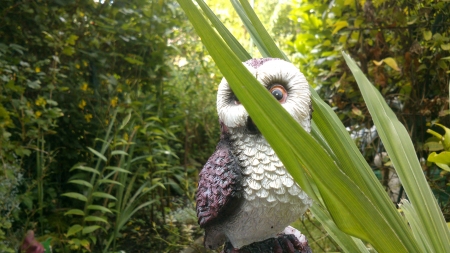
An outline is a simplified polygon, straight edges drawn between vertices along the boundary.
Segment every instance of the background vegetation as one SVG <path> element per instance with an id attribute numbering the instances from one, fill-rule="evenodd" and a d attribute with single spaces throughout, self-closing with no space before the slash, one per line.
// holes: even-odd
<path id="1" fill-rule="evenodd" d="M 39 241 L 50 241 L 54 252 L 106 252 L 122 250 L 129 252 L 178 252 L 201 237 L 193 205 L 197 173 L 214 149 L 219 134 L 215 109 L 215 90 L 221 76 L 176 1 L 105 1 L 77 0 L 69 1 L 47 0 L 21 1 L 5 0 L 0 9 L 0 155 L 2 167 L 0 174 L 0 252 L 16 252 L 27 230 L 35 230 Z M 277 42 L 317 89 L 324 100 L 332 106 L 340 118 L 354 133 L 363 153 L 388 188 L 392 175 L 388 157 L 383 156 L 383 145 L 375 138 L 362 138 L 373 125 L 355 82 L 340 53 L 343 49 L 360 62 L 361 68 L 381 92 L 407 128 L 414 141 L 419 157 L 423 157 L 423 167 L 447 220 L 449 219 L 448 174 L 440 167 L 425 162 L 430 151 L 442 151 L 445 147 L 425 132 L 436 121 L 448 126 L 448 96 L 450 49 L 450 3 L 430 1 L 340 1 L 265 2 L 255 0 L 255 9 Z M 338 251 L 339 247 L 330 239 L 311 215 L 307 214 L 306 219 L 296 222 L 307 235 L 313 247 L 320 251 Z M 259 54 L 251 47 L 249 36 L 230 7 L 219 1 L 207 1 L 255 57 Z M 378 168 L 373 161 L 378 153 L 382 161 Z"/>

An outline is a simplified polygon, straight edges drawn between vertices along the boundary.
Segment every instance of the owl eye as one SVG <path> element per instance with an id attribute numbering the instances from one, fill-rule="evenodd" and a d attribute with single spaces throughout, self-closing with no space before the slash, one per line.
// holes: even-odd
<path id="1" fill-rule="evenodd" d="M 281 85 L 277 85 L 279 84 L 275 85 L 270 88 L 270 92 L 280 103 L 284 103 L 286 100 L 287 96 L 287 92 L 285 88 Z"/>

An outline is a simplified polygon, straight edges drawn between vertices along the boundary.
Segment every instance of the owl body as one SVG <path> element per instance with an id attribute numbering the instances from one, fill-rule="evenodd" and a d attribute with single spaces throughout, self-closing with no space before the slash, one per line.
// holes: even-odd
<path id="1" fill-rule="evenodd" d="M 197 194 L 197 214 L 199 218 L 199 223 L 205 230 L 205 247 L 215 248 L 227 241 L 231 242 L 234 248 L 240 248 L 246 245 L 273 237 L 280 233 L 292 222 L 301 216 L 311 206 L 312 201 L 292 178 L 274 151 L 259 131 L 242 105 L 236 97 L 225 79 L 219 84 L 217 106 L 222 133 L 220 142 L 216 150 L 200 173 L 199 186 Z M 249 60 L 245 64 L 249 70 L 270 92 L 306 131 L 310 131 L 311 105 L 309 88 L 305 78 L 292 64 L 279 59 L 266 58 Z"/>
<path id="2" fill-rule="evenodd" d="M 243 180 L 243 196 L 244 200 L 238 214 L 233 217 L 223 226 L 223 230 L 229 240 L 236 249 L 252 243 L 274 237 L 281 232 L 291 223 L 300 217 L 313 202 L 300 188 L 287 171 L 273 150 L 262 135 L 245 135 L 241 133 L 232 133 L 231 136 L 233 151 L 238 158 L 240 167 L 242 168 Z"/>

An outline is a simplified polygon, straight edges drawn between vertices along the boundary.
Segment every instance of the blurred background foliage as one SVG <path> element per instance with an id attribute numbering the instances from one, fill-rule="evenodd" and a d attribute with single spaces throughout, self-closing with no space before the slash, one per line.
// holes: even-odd
<path id="1" fill-rule="evenodd" d="M 219 137 L 219 130 L 215 108 L 215 92 L 221 76 L 176 1 L 138 0 L 101 1 L 85 0 L 3 0 L 0 9 L 0 171 L 0 252 L 17 252 L 27 230 L 34 230 L 39 241 L 49 240 L 54 252 L 111 252 L 122 250 L 129 252 L 201 252 L 202 231 L 197 226 L 194 202 L 197 173 L 214 149 Z M 447 220 L 450 216 L 447 171 L 427 160 L 429 152 L 447 150 L 436 136 L 427 134 L 427 128 L 444 136 L 444 128 L 432 126 L 437 122 L 449 127 L 450 3 L 432 1 L 354 0 L 254 1 L 254 8 L 275 40 L 335 111 L 347 127 L 396 204 L 404 194 L 376 133 L 373 124 L 354 80 L 341 55 L 343 49 L 360 63 L 361 69 L 382 93 L 409 131 L 431 186 L 434 190 Z M 254 57 L 260 56 L 229 2 L 212 0 L 207 2 L 216 14 Z M 329 238 L 314 217 L 309 214 L 294 224 L 306 234 L 314 250 L 321 251 L 339 251 L 339 247 Z"/>
<path id="2" fill-rule="evenodd" d="M 450 6 L 449 2 L 416 1 L 362 0 L 358 1 L 337 0 L 325 2 L 308 1 L 288 6 L 290 27 L 282 32 L 284 39 L 279 45 L 290 55 L 293 62 L 297 63 L 312 84 L 316 86 L 320 95 L 333 108 L 357 142 L 366 159 L 370 162 L 391 196 L 394 203 L 398 203 L 400 197 L 404 197 L 400 184 L 376 132 L 372 120 L 353 78 L 340 53 L 343 49 L 358 61 L 363 72 L 383 95 L 390 106 L 407 129 L 414 143 L 420 161 L 441 206 L 446 220 L 450 218 L 448 186 L 449 176 L 446 171 L 426 162 L 429 152 L 443 149 L 434 136 L 427 134 L 427 129 L 431 128 L 443 134 L 443 129 L 432 124 L 439 123 L 449 126 L 450 122 L 448 106 L 449 97 L 450 49 Z"/>

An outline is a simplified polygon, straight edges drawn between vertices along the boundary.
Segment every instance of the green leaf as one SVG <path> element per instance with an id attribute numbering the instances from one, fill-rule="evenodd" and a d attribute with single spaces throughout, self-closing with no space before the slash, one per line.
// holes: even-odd
<path id="1" fill-rule="evenodd" d="M 437 123 L 434 125 L 436 125 L 442 128 L 445 132 L 446 133 L 442 136 L 443 146 L 444 144 L 444 149 L 449 151 L 450 149 L 450 129 L 448 128 L 443 125 Z"/>
<path id="2" fill-rule="evenodd" d="M 355 28 L 359 28 L 361 25 L 362 24 L 364 23 L 365 19 L 363 17 L 359 16 L 358 16 L 354 22 L 354 26 Z"/>
<path id="3" fill-rule="evenodd" d="M 439 163 L 450 164 L 450 152 L 448 151 L 444 151 L 438 154 L 436 152 L 432 152 L 428 157 L 428 161 L 430 162 Z"/>
<path id="4" fill-rule="evenodd" d="M 86 202 L 84 201 L 88 201 L 87 200 L 86 196 L 83 195 L 79 193 L 74 192 L 71 192 L 67 193 L 61 194 L 61 196 L 64 196 L 80 200 Z"/>
<path id="5" fill-rule="evenodd" d="M 136 65 L 144 65 L 144 62 L 138 59 L 130 57 L 124 57 L 125 60 L 130 63 Z"/>
<path id="6" fill-rule="evenodd" d="M 141 209 L 150 205 L 154 203 L 155 201 L 156 200 L 152 200 L 144 203 L 135 208 L 131 205 L 128 206 L 121 214 L 120 220 L 118 224 L 118 230 L 120 230 L 128 221 L 135 213 Z"/>
<path id="7" fill-rule="evenodd" d="M 66 40 L 66 43 L 73 46 L 73 44 L 74 46 L 76 42 L 79 37 L 76 35 L 71 34 Z"/>
<path id="8" fill-rule="evenodd" d="M 126 116 L 122 122 L 120 127 L 119 128 L 119 129 L 123 129 L 128 123 L 131 117 L 131 112 L 129 112 L 127 116 Z"/>
<path id="9" fill-rule="evenodd" d="M 443 146 L 440 142 L 432 141 L 428 141 L 430 142 L 426 142 L 423 147 L 425 151 L 426 150 L 432 152 L 436 151 L 440 151 L 443 150 L 444 147 Z"/>
<path id="10" fill-rule="evenodd" d="M 93 149 L 89 147 L 87 147 L 91 152 L 102 160 L 106 162 L 107 160 L 105 156 L 94 149 Z"/>
<path id="11" fill-rule="evenodd" d="M 450 166 L 447 164 L 440 163 L 436 163 L 437 166 L 446 171 L 450 172 Z"/>
<path id="12" fill-rule="evenodd" d="M 397 62 L 392 57 L 388 57 L 388 58 L 383 59 L 384 62 L 393 69 L 397 71 L 401 71 L 401 70 L 398 66 Z"/>
<path id="13" fill-rule="evenodd" d="M 71 55 L 75 54 L 75 48 L 71 46 L 68 46 L 64 47 L 64 48 L 62 52 L 62 54 L 64 54 L 68 56 L 73 56 Z"/>
<path id="14" fill-rule="evenodd" d="M 131 174 L 131 172 L 122 168 L 113 166 L 109 166 L 105 167 L 105 169 L 110 170 L 117 171 L 115 172 L 120 172 L 124 173 Z"/>
<path id="15" fill-rule="evenodd" d="M 84 239 L 80 240 L 80 245 L 82 246 L 88 250 L 90 250 L 89 246 L 90 244 L 90 243 L 87 239 Z M 96 237 L 92 236 L 90 236 L 90 238 L 95 245 L 96 239 Z"/>
<path id="16" fill-rule="evenodd" d="M 415 238 L 419 242 L 418 244 L 421 250 L 421 252 L 433 252 L 430 244 L 429 241 L 425 240 L 426 236 L 423 234 L 426 230 L 422 223 L 420 218 L 414 208 L 408 200 L 404 199 L 399 206 L 402 211 L 405 215 L 406 219 L 409 223 Z"/>
<path id="17" fill-rule="evenodd" d="M 100 228 L 102 227 L 98 225 L 93 225 L 91 226 L 87 226 L 82 229 L 82 234 L 87 234 L 91 233 Z"/>
<path id="18" fill-rule="evenodd" d="M 116 200 L 116 198 L 110 194 L 103 192 L 95 192 L 91 194 L 93 195 L 92 196 L 96 197 L 105 198 L 109 199 Z"/>
<path id="19" fill-rule="evenodd" d="M 425 40 L 427 41 L 431 39 L 432 37 L 432 32 L 428 30 L 424 30 L 426 31 L 423 31 L 423 35 Z"/>
<path id="20" fill-rule="evenodd" d="M 450 43 L 448 44 L 441 44 L 441 48 L 444 50 L 450 50 Z"/>
<path id="21" fill-rule="evenodd" d="M 40 83 L 42 83 L 38 80 L 32 81 L 31 80 L 27 80 L 27 86 L 33 89 L 37 89 L 41 88 Z"/>
<path id="22" fill-rule="evenodd" d="M 51 249 L 51 243 L 52 237 L 50 237 L 45 240 L 46 241 L 41 242 L 42 246 L 43 246 L 45 251 L 43 252 L 47 253 L 51 253 L 52 252 Z"/>
<path id="23" fill-rule="evenodd" d="M 359 240 L 355 240 L 350 236 L 341 231 L 336 225 L 329 214 L 324 208 L 319 205 L 315 204 L 310 209 L 314 214 L 315 218 L 320 222 L 327 232 L 333 239 L 343 250 L 343 252 L 364 252 L 369 253 L 369 252 L 363 243 Z"/>
<path id="24" fill-rule="evenodd" d="M 333 23 L 334 28 L 332 32 L 333 35 L 337 33 L 340 30 L 346 27 L 348 27 L 348 22 L 346 21 L 337 21 L 334 25 Z"/>
<path id="25" fill-rule="evenodd" d="M 171 178 L 169 178 L 168 182 L 165 184 L 167 185 L 171 187 L 172 187 L 172 188 L 175 192 L 179 194 L 183 194 L 183 189 L 179 186 L 180 185 Z"/>
<path id="26" fill-rule="evenodd" d="M 18 148 L 14 149 L 14 151 L 17 155 L 22 157 L 27 156 L 29 156 L 31 153 L 32 152 L 28 149 L 26 149 L 22 147 L 16 147 Z"/>
<path id="27" fill-rule="evenodd" d="M 208 17 L 208 18 L 212 23 L 221 36 L 227 44 L 236 54 L 242 62 L 243 61 L 244 61 L 251 58 L 251 57 L 238 41 L 228 30 L 205 3 L 201 0 L 195 0 L 198 4 Z"/>
<path id="28" fill-rule="evenodd" d="M 258 34 L 257 31 L 248 17 L 245 12 L 244 8 L 238 0 L 231 0 L 231 4 L 232 3 L 234 8 L 240 17 L 246 29 L 249 33 L 252 39 L 252 41 L 256 46 L 263 56 L 268 57 L 269 54 L 270 56 L 270 52 L 264 47 L 264 43 L 261 38 Z M 240 58 L 241 61 L 244 61 L 248 59 L 242 59 Z"/>
<path id="29" fill-rule="evenodd" d="M 103 206 L 97 205 L 89 205 L 87 208 L 87 209 L 92 210 L 96 210 L 108 213 L 112 213 L 113 212 L 109 209 Z"/>
<path id="30" fill-rule="evenodd" d="M 427 133 L 431 134 L 440 141 L 443 140 L 443 136 L 440 134 L 430 129 L 427 129 Z"/>
<path id="31" fill-rule="evenodd" d="M 254 12 L 250 4 L 245 0 L 232 0 L 233 6 L 240 17 L 251 36 L 254 42 L 261 54 L 265 57 L 273 57 L 283 59 L 287 59 L 284 53 L 280 51 L 271 37 L 265 29 L 263 25 Z M 241 61 L 245 61 L 242 58 Z"/>
<path id="32" fill-rule="evenodd" d="M 70 237 L 70 236 L 75 234 L 82 230 L 84 228 L 80 225 L 76 224 L 76 225 L 71 226 L 68 231 L 66 235 L 66 237 Z"/>
<path id="33" fill-rule="evenodd" d="M 121 183 L 114 180 L 106 179 L 101 179 L 97 181 L 101 184 L 105 183 L 114 184 L 122 186 L 124 185 L 122 184 Z"/>
<path id="34" fill-rule="evenodd" d="M 120 150 L 115 150 L 111 152 L 111 155 L 123 155 L 127 156 L 129 154 L 124 151 Z"/>
<path id="35" fill-rule="evenodd" d="M 77 165 L 73 167 L 70 170 L 70 171 L 75 170 L 80 170 L 94 173 L 95 174 L 100 175 L 100 172 L 94 169 L 95 168 L 88 167 L 81 165 Z"/>
<path id="36" fill-rule="evenodd" d="M 82 180 L 78 180 L 78 179 L 76 180 L 70 180 L 69 183 L 72 183 L 82 185 L 87 187 L 91 189 L 93 188 L 92 184 L 89 183 L 89 182 Z"/>
<path id="37" fill-rule="evenodd" d="M 85 221 L 94 222 L 102 222 L 106 224 L 110 224 L 109 223 L 106 218 L 102 217 L 94 216 L 88 216 L 84 218 Z"/>
<path id="38" fill-rule="evenodd" d="M 373 61 L 375 65 L 380 66 L 383 62 L 387 64 L 389 66 L 395 70 L 400 71 L 402 70 L 398 67 L 398 65 L 394 58 L 389 57 L 387 58 L 386 58 L 380 61 L 373 60 Z"/>
<path id="39" fill-rule="evenodd" d="M 65 215 L 63 216 L 70 215 L 78 215 L 83 216 L 85 215 L 83 211 L 79 209 L 71 209 L 63 214 Z"/>

